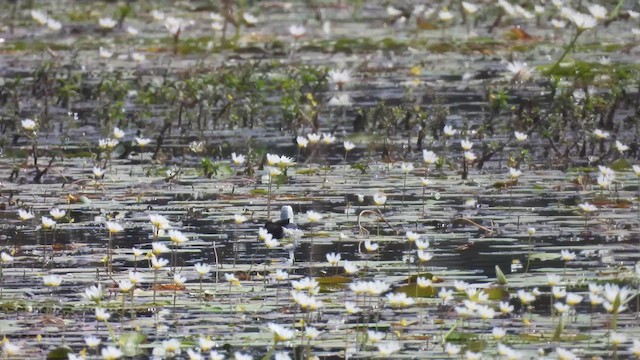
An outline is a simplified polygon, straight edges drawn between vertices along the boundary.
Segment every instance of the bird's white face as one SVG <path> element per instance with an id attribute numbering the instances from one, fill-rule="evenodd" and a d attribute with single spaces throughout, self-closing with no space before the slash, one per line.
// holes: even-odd
<path id="1" fill-rule="evenodd" d="M 292 207 L 288 205 L 286 205 L 281 208 L 281 210 L 280 219 L 283 220 L 289 219 L 290 222 L 293 222 L 293 218 L 294 216 Z"/>

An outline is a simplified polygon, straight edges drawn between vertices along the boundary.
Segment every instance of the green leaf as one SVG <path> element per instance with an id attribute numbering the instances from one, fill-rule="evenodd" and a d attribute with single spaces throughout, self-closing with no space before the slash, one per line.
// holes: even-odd
<path id="1" fill-rule="evenodd" d="M 489 287 L 491 288 L 484 289 L 484 292 L 488 294 L 489 298 L 489 300 L 495 301 L 508 299 L 510 295 L 508 291 L 502 287 Z"/>
<path id="2" fill-rule="evenodd" d="M 502 285 L 507 285 L 508 282 L 506 277 L 498 265 L 495 265 L 496 276 L 497 280 L 497 284 Z"/>
<path id="3" fill-rule="evenodd" d="M 46 359 L 49 360 L 65 360 L 68 358 L 68 354 L 72 352 L 72 351 L 73 350 L 68 347 L 59 347 L 52 350 L 47 354 Z"/>
<path id="4" fill-rule="evenodd" d="M 431 286 L 423 288 L 419 287 L 415 282 L 411 284 L 405 285 L 400 287 L 395 290 L 397 292 L 404 293 L 408 296 L 415 297 L 435 297 L 437 293 L 435 287 Z"/>
<path id="5" fill-rule="evenodd" d="M 118 343 L 121 351 L 123 352 L 125 356 L 135 356 L 141 354 L 140 344 L 145 341 L 146 335 L 139 333 L 125 333 L 120 336 Z"/>

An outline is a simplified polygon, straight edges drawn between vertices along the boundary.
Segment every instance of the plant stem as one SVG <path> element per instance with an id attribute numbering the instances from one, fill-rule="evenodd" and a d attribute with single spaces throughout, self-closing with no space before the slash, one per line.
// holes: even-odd
<path id="1" fill-rule="evenodd" d="M 268 178 L 269 179 L 268 188 L 267 210 L 267 220 L 270 220 L 270 211 L 272 184 L 272 176 L 270 172 Z"/>
<path id="2" fill-rule="evenodd" d="M 562 61 L 566 56 L 571 51 L 575 44 L 575 43 L 584 30 L 578 29 L 576 33 L 570 42 L 565 48 L 565 49 L 563 53 L 560 57 L 554 64 L 549 71 L 550 74 L 553 74 L 557 69 Z"/>

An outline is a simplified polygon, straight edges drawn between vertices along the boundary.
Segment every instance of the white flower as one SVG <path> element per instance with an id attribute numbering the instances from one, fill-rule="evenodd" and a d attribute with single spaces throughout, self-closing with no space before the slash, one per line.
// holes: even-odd
<path id="1" fill-rule="evenodd" d="M 289 27 L 289 31 L 292 36 L 297 39 L 305 35 L 306 31 L 305 27 L 302 25 L 298 25 L 294 24 Z"/>
<path id="2" fill-rule="evenodd" d="M 218 351 L 212 350 L 214 351 L 210 351 L 210 356 L 211 360 L 224 360 L 224 355 L 217 352 Z M 253 358 L 249 355 L 245 355 L 238 352 L 235 354 L 239 354 L 241 355 L 249 358 L 249 360 L 250 360 Z M 236 359 L 238 359 L 237 357 Z"/>
<path id="3" fill-rule="evenodd" d="M 517 169 L 509 167 L 509 175 L 512 180 L 514 180 L 521 176 L 522 173 L 523 172 Z"/>
<path id="4" fill-rule="evenodd" d="M 168 235 L 170 239 L 174 245 L 179 245 L 184 243 L 188 241 L 188 237 L 181 232 L 177 230 L 168 230 Z"/>
<path id="5" fill-rule="evenodd" d="M 610 340 L 613 345 L 617 346 L 626 342 L 628 338 L 624 333 L 617 332 L 613 332 L 613 330 L 610 334 Z"/>
<path id="6" fill-rule="evenodd" d="M 102 169 L 98 166 L 94 167 L 93 166 L 92 172 L 95 178 L 98 179 L 103 177 L 105 173 L 105 169 Z"/>
<path id="7" fill-rule="evenodd" d="M 119 359 L 123 356 L 123 352 L 116 347 L 111 345 L 104 348 L 101 350 L 101 354 L 103 358 L 103 360 L 115 360 Z"/>
<path id="8" fill-rule="evenodd" d="M 330 265 L 335 266 L 337 266 L 341 258 L 340 254 L 336 253 L 327 253 L 326 256 L 326 258 Z"/>
<path id="9" fill-rule="evenodd" d="M 245 12 L 245 13 L 242 14 L 242 17 L 246 24 L 250 26 L 251 26 L 256 24 L 258 20 L 257 19 L 254 15 Z"/>
<path id="10" fill-rule="evenodd" d="M 139 33 L 138 29 L 135 28 L 131 26 L 127 26 L 126 31 L 129 35 L 133 36 L 137 36 Z"/>
<path id="11" fill-rule="evenodd" d="M 34 218 L 35 216 L 32 212 L 21 209 L 19 209 L 18 212 L 18 214 L 20 218 L 22 221 L 26 221 Z"/>
<path id="12" fill-rule="evenodd" d="M 566 297 L 566 301 L 567 305 L 572 306 L 574 306 L 578 304 L 583 300 L 583 296 L 573 293 L 568 293 Z"/>
<path id="13" fill-rule="evenodd" d="M 464 1 L 463 0 L 461 4 L 462 6 L 464 11 L 468 14 L 474 14 L 479 9 L 477 5 Z"/>
<path id="14" fill-rule="evenodd" d="M 378 344 L 377 346 L 379 354 L 382 357 L 388 357 L 392 354 L 400 350 L 401 349 L 401 345 L 397 342 L 393 341 L 395 342 L 391 342 L 384 344 Z"/>
<path id="15" fill-rule="evenodd" d="M 608 138 L 610 134 L 607 132 L 600 129 L 596 129 L 593 131 L 593 135 L 597 138 L 600 139 L 604 139 Z"/>
<path id="16" fill-rule="evenodd" d="M 60 275 L 46 275 L 44 276 L 43 277 L 43 282 L 45 286 L 50 287 L 56 287 L 60 286 L 63 279 Z"/>
<path id="17" fill-rule="evenodd" d="M 307 213 L 307 217 L 308 221 L 312 223 L 318 222 L 324 217 L 320 214 L 312 210 L 308 210 Z"/>
<path id="18" fill-rule="evenodd" d="M 506 330 L 504 328 L 500 327 L 494 327 L 492 330 L 492 335 L 494 338 L 494 339 L 499 341 L 500 340 L 504 338 L 506 334 Z"/>
<path id="19" fill-rule="evenodd" d="M 275 353 L 275 360 L 292 360 L 292 359 L 288 353 L 284 352 L 280 351 L 282 352 L 279 352 Z"/>
<path id="20" fill-rule="evenodd" d="M 282 171 L 279 168 L 270 166 L 265 166 L 265 169 L 269 175 L 269 177 L 271 177 L 282 175 Z M 271 180 L 270 178 L 269 179 L 268 181 L 272 181 Z"/>
<path id="21" fill-rule="evenodd" d="M 499 308 L 502 314 L 506 314 L 505 315 L 510 313 L 513 312 L 514 308 L 514 306 L 509 304 L 509 303 L 505 301 L 499 303 Z"/>
<path id="22" fill-rule="evenodd" d="M 478 360 L 482 359 L 482 354 L 480 353 L 473 352 L 469 350 L 468 349 L 465 353 L 465 359 L 470 360 Z"/>
<path id="23" fill-rule="evenodd" d="M 578 29 L 578 31 L 584 31 L 593 28 L 597 25 L 597 19 L 589 15 L 575 11 L 569 14 L 569 18 L 574 24 Z"/>
<path id="24" fill-rule="evenodd" d="M 37 22 L 41 25 L 46 25 L 49 18 L 46 14 L 45 12 L 38 10 L 31 10 L 30 13 L 31 17 Z"/>
<path id="25" fill-rule="evenodd" d="M 597 211 L 597 207 L 587 202 L 577 205 L 584 213 L 589 213 Z"/>
<path id="26" fill-rule="evenodd" d="M 128 292 L 133 288 L 134 284 L 128 279 L 121 279 L 123 280 L 119 280 L 118 283 L 119 289 L 123 292 L 127 293 Z"/>
<path id="27" fill-rule="evenodd" d="M 310 141 L 306 138 L 302 136 L 297 136 L 296 141 L 299 148 L 304 148 L 308 146 L 309 142 Z"/>
<path id="28" fill-rule="evenodd" d="M 387 200 L 387 197 L 384 195 L 379 193 L 375 193 L 373 196 L 374 203 L 379 206 L 385 204 Z"/>
<path id="29" fill-rule="evenodd" d="M 345 260 L 343 266 L 344 269 L 346 274 L 351 275 L 356 274 L 359 270 L 358 266 L 357 265 L 352 263 L 347 260 Z"/>
<path id="30" fill-rule="evenodd" d="M 523 133 L 516 131 L 515 130 L 514 134 L 517 141 L 523 141 L 527 139 L 528 137 L 529 136 L 525 133 Z"/>
<path id="31" fill-rule="evenodd" d="M 449 20 L 453 19 L 453 14 L 449 11 L 446 9 L 441 9 L 438 14 L 438 18 L 442 21 L 446 22 L 447 21 L 451 21 Z"/>
<path id="32" fill-rule="evenodd" d="M 633 342 L 633 346 L 629 347 L 628 349 L 630 353 L 631 353 L 638 358 L 640 358 L 640 339 L 634 339 Z"/>
<path id="33" fill-rule="evenodd" d="M 142 274 L 139 272 L 134 271 L 130 270 L 128 274 L 128 277 L 130 282 L 135 285 L 139 284 L 142 282 L 143 278 Z"/>
<path id="34" fill-rule="evenodd" d="M 240 280 L 234 275 L 236 274 L 226 273 L 224 275 L 226 281 L 235 286 L 240 286 Z"/>
<path id="35" fill-rule="evenodd" d="M 536 298 L 533 294 L 522 289 L 521 289 L 517 291 L 517 295 L 523 305 L 528 305 L 533 302 Z"/>
<path id="36" fill-rule="evenodd" d="M 216 344 L 216 342 L 206 337 L 200 336 L 198 339 L 198 346 L 202 352 L 211 350 Z"/>
<path id="37" fill-rule="evenodd" d="M 162 12 L 158 10 L 152 10 L 150 14 L 155 19 L 153 20 L 159 21 L 163 20 L 165 18 L 165 14 Z"/>
<path id="38" fill-rule="evenodd" d="M 379 246 L 377 243 L 373 243 L 369 240 L 365 240 L 364 245 L 365 249 L 370 252 L 373 252 L 377 250 Z"/>
<path id="39" fill-rule="evenodd" d="M 100 321 L 107 321 L 110 317 L 111 316 L 106 310 L 106 309 L 100 307 L 96 307 L 95 310 L 95 315 L 97 320 Z"/>
<path id="40" fill-rule="evenodd" d="M 66 212 L 67 211 L 56 208 L 54 208 L 50 210 L 50 215 L 56 220 L 58 220 L 62 218 L 66 215 Z"/>
<path id="41" fill-rule="evenodd" d="M 570 250 L 561 250 L 561 259 L 564 261 L 571 261 L 575 259 L 576 258 L 576 254 L 573 252 L 568 251 Z"/>
<path id="42" fill-rule="evenodd" d="M 423 149 L 423 161 L 428 165 L 430 165 L 436 162 L 438 159 L 437 155 L 432 151 L 429 151 L 425 149 Z"/>
<path id="43" fill-rule="evenodd" d="M 237 154 L 234 152 L 230 155 L 232 156 L 232 160 L 235 165 L 239 166 L 244 164 L 246 160 L 246 156 L 241 154 Z"/>
<path id="44" fill-rule="evenodd" d="M 450 137 L 454 136 L 458 131 L 455 129 L 450 125 L 445 125 L 443 129 L 443 133 L 447 136 Z M 463 3 L 464 5 L 464 2 Z"/>
<path id="45" fill-rule="evenodd" d="M 113 134 L 115 139 L 120 139 L 124 137 L 125 136 L 125 132 L 119 128 L 118 127 L 114 127 Z"/>
<path id="46" fill-rule="evenodd" d="M 309 141 L 309 143 L 314 144 L 318 143 L 320 140 L 321 134 L 311 133 L 306 135 Z"/>
<path id="47" fill-rule="evenodd" d="M 569 306 L 565 304 L 558 302 L 557 302 L 553 304 L 555 309 L 558 313 L 562 314 L 568 311 L 569 310 Z"/>
<path id="48" fill-rule="evenodd" d="M 141 53 L 134 52 L 132 53 L 131 54 L 131 59 L 138 63 L 140 63 L 146 60 L 146 56 L 145 55 Z"/>
<path id="49" fill-rule="evenodd" d="M 294 334 L 294 331 L 281 325 L 273 323 L 268 323 L 268 327 L 272 333 L 274 338 L 274 342 L 280 342 L 287 341 L 293 338 Z"/>
<path id="50" fill-rule="evenodd" d="M 34 120 L 30 119 L 23 119 L 21 122 L 22 128 L 27 131 L 33 131 L 36 129 L 37 125 L 37 124 Z"/>
<path id="51" fill-rule="evenodd" d="M 181 20 L 174 17 L 168 16 L 170 17 L 166 17 L 163 24 L 166 29 L 170 34 L 174 36 L 178 36 L 179 35 L 181 30 L 182 30 L 182 24 Z"/>
<path id="52" fill-rule="evenodd" d="M 604 6 L 597 4 L 593 4 L 589 6 L 588 5 L 588 10 L 591 14 L 596 20 L 605 20 L 607 16 L 607 10 Z"/>
<path id="53" fill-rule="evenodd" d="M 14 261 L 14 260 L 13 256 L 3 251 L 0 255 L 0 261 L 3 263 L 9 263 Z"/>
<path id="54" fill-rule="evenodd" d="M 4 356 L 8 358 L 15 357 L 19 355 L 20 355 L 22 349 L 20 346 L 10 343 L 5 337 L 5 341 L 2 346 Z"/>
<path id="55" fill-rule="evenodd" d="M 268 234 L 264 240 L 264 243 L 267 249 L 272 249 L 277 247 L 280 246 L 280 242 L 276 239 L 270 234 Z"/>
<path id="56" fill-rule="evenodd" d="M 490 319 L 494 318 L 495 314 L 495 312 L 491 307 L 484 305 L 479 305 L 477 309 L 478 315 L 484 320 Z"/>
<path id="57" fill-rule="evenodd" d="M 155 270 L 159 270 L 168 265 L 169 261 L 167 259 L 159 258 L 155 256 L 154 255 L 151 259 L 151 267 L 155 269 Z"/>
<path id="58" fill-rule="evenodd" d="M 414 168 L 413 164 L 409 163 L 403 163 L 405 162 L 401 163 L 401 169 L 403 173 L 407 174 L 411 172 Z"/>
<path id="59" fill-rule="evenodd" d="M 184 285 L 185 282 L 186 284 L 187 278 L 178 273 L 175 273 L 173 277 L 173 283 L 179 286 Z"/>
<path id="60" fill-rule="evenodd" d="M 50 30 L 55 31 L 59 31 L 62 27 L 62 26 L 61 22 L 54 20 L 56 19 L 48 18 L 47 21 L 47 26 Z"/>
<path id="61" fill-rule="evenodd" d="M 423 288 L 432 287 L 433 285 L 433 281 L 424 277 L 418 277 L 417 279 L 417 283 L 418 287 Z"/>
<path id="62" fill-rule="evenodd" d="M 447 342 L 445 346 L 445 351 L 449 356 L 453 356 L 458 355 L 461 351 L 461 346 L 452 344 L 452 343 Z"/>
<path id="63" fill-rule="evenodd" d="M 152 242 L 152 253 L 155 255 L 159 255 L 161 254 L 170 252 L 170 250 L 167 245 L 164 244 L 159 242 Z"/>
<path id="64" fill-rule="evenodd" d="M 247 217 L 243 215 L 239 214 L 234 214 L 234 222 L 237 224 L 241 224 L 247 221 Z"/>
<path id="65" fill-rule="evenodd" d="M 329 79 L 330 82 L 336 84 L 336 85 L 340 90 L 347 83 L 351 80 L 351 76 L 349 71 L 347 70 L 330 70 L 327 75 L 328 75 Z"/>
<path id="66" fill-rule="evenodd" d="M 305 337 L 310 340 L 313 340 L 317 338 L 320 334 L 320 332 L 317 328 L 309 326 L 306 326 L 305 329 Z"/>
<path id="67" fill-rule="evenodd" d="M 147 145 L 152 141 L 150 140 L 152 139 L 148 138 L 135 137 L 135 140 L 137 144 L 141 147 L 143 147 Z"/>
<path id="68" fill-rule="evenodd" d="M 167 229 L 170 227 L 169 222 L 169 220 L 165 217 L 161 215 L 157 214 L 149 214 L 149 219 L 151 223 L 155 228 L 160 229 L 162 230 Z"/>
<path id="69" fill-rule="evenodd" d="M 345 93 L 341 93 L 329 99 L 328 105 L 337 107 L 342 106 L 350 106 L 352 103 L 349 95 Z"/>
<path id="70" fill-rule="evenodd" d="M 421 262 L 425 262 L 430 261 L 433 257 L 433 253 L 422 251 L 424 250 L 418 250 L 417 253 L 418 257 Z"/>
<path id="71" fill-rule="evenodd" d="M 109 221 L 106 222 L 106 227 L 109 233 L 113 234 L 116 233 L 121 232 L 124 230 L 123 226 L 118 223 Z"/>
<path id="72" fill-rule="evenodd" d="M 322 133 L 322 143 L 328 145 L 333 143 L 337 139 L 330 133 Z"/>
<path id="73" fill-rule="evenodd" d="M 275 271 L 274 277 L 276 280 L 277 281 L 284 281 L 288 279 L 289 278 L 289 274 L 286 271 L 279 269 Z"/>
<path id="74" fill-rule="evenodd" d="M 621 153 L 626 151 L 629 150 L 629 146 L 622 143 L 620 141 L 616 140 L 615 145 L 616 149 Z"/>
<path id="75" fill-rule="evenodd" d="M 559 285 L 561 281 L 561 277 L 559 275 L 555 274 L 548 273 L 547 276 L 547 284 L 551 286 L 555 286 Z"/>
<path id="76" fill-rule="evenodd" d="M 477 158 L 475 154 L 474 153 L 470 151 L 466 151 L 465 153 L 464 151 L 464 156 L 466 161 L 470 163 L 476 160 Z"/>
<path id="77" fill-rule="evenodd" d="M 344 141 L 343 145 L 345 149 L 346 152 L 353 150 L 355 148 L 355 144 L 349 141 Z"/>
<path id="78" fill-rule="evenodd" d="M 531 76 L 531 70 L 526 63 L 518 61 L 514 61 L 507 64 L 507 70 L 513 74 L 512 81 L 524 81 L 528 80 Z"/>
<path id="79" fill-rule="evenodd" d="M 99 21 L 99 26 L 104 29 L 111 29 L 117 25 L 117 23 L 114 19 L 110 18 L 100 18 Z"/>
<path id="80" fill-rule="evenodd" d="M 410 306 L 414 304 L 414 299 L 409 297 L 404 293 L 390 293 L 386 295 L 386 296 L 388 303 L 393 307 L 405 307 Z"/>
<path id="81" fill-rule="evenodd" d="M 441 289 L 438 293 L 438 297 L 443 300 L 443 303 L 447 303 L 451 300 L 453 296 L 453 292 L 452 290 L 448 290 L 445 288 L 441 288 Z"/>
<path id="82" fill-rule="evenodd" d="M 179 340 L 175 339 L 168 339 L 162 341 L 162 347 L 167 355 L 177 355 L 181 353 L 181 344 Z"/>
<path id="83" fill-rule="evenodd" d="M 469 140 L 465 139 L 462 139 L 460 143 L 463 150 L 466 151 L 470 150 L 473 146 L 473 142 L 472 144 Z"/>
<path id="84" fill-rule="evenodd" d="M 415 244 L 418 250 L 424 250 L 428 248 L 429 248 L 430 244 L 428 240 L 422 240 L 418 238 L 418 239 L 415 240 Z"/>
<path id="85" fill-rule="evenodd" d="M 556 349 L 556 353 L 557 355 L 559 360 L 577 360 L 578 358 L 574 353 L 568 350 L 559 347 L 557 348 Z"/>
<path id="86" fill-rule="evenodd" d="M 84 298 L 89 301 L 99 302 L 102 298 L 103 296 L 103 292 L 102 287 L 99 283 L 97 286 L 93 285 L 85 289 L 83 293 L 81 294 L 83 298 Z"/>

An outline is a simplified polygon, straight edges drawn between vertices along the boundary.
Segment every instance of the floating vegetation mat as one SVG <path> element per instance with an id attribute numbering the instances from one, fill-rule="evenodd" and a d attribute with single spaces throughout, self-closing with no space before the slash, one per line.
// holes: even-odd
<path id="1" fill-rule="evenodd" d="M 555 359 L 640 357 L 640 251 L 640 177 L 638 131 L 638 4 L 566 2 L 428 3 L 367 1 L 217 1 L 135 2 L 14 1 L 0 4 L 0 115 L 1 145 L 0 328 L 3 358 L 91 359 L 148 358 L 165 359 L 458 358 Z"/>

